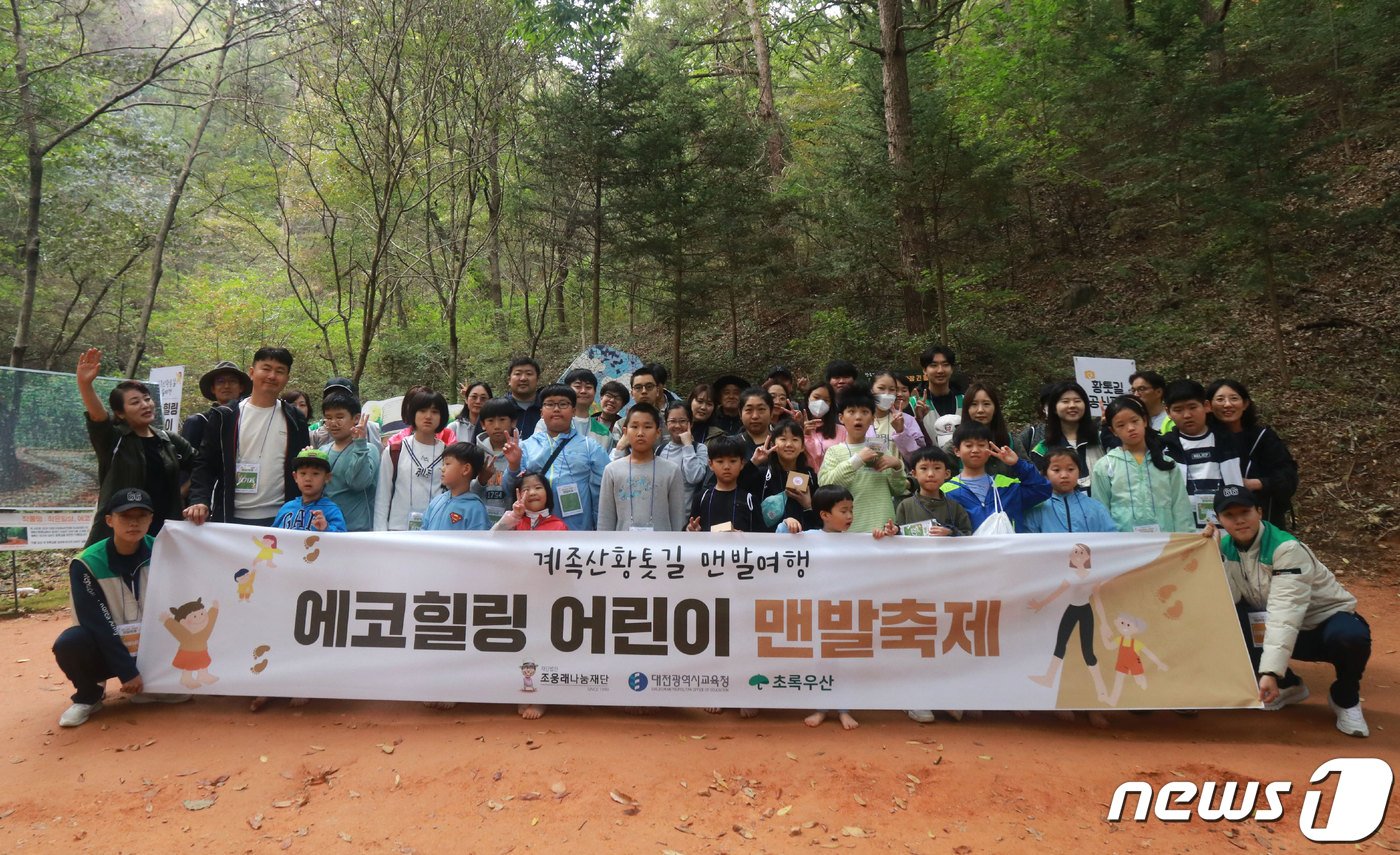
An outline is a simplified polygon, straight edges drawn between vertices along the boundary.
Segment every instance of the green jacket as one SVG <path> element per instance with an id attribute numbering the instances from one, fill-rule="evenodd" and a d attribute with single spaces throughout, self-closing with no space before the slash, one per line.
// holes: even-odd
<path id="1" fill-rule="evenodd" d="M 165 482 L 163 490 L 152 490 L 148 484 L 145 452 L 140 438 L 133 435 L 128 425 L 111 418 L 96 423 L 84 415 L 90 442 L 97 456 L 99 488 L 97 509 L 87 542 L 91 545 L 113 534 L 105 524 L 103 510 L 111 497 L 119 490 L 139 488 L 156 495 L 161 492 L 167 499 L 165 506 L 155 508 L 155 517 L 165 520 L 181 519 L 183 510 L 180 488 L 182 471 L 187 473 L 193 466 L 196 452 L 185 438 L 152 425 L 152 432 L 161 442 L 160 454 Z"/>

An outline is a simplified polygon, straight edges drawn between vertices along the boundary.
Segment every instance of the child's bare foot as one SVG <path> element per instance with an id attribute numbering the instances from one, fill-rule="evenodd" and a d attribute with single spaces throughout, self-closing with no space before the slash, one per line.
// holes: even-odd
<path id="1" fill-rule="evenodd" d="M 456 702 L 424 702 L 423 704 L 426 708 L 442 711 L 451 710 L 456 707 Z"/>
<path id="2" fill-rule="evenodd" d="M 1057 718 L 1063 721 L 1073 722 L 1075 719 L 1075 715 L 1073 711 L 1067 710 L 1060 710 L 1055 713 Z"/>
<path id="3" fill-rule="evenodd" d="M 306 706 L 309 702 L 310 698 L 291 698 L 289 701 L 289 706 L 294 708 Z"/>
<path id="4" fill-rule="evenodd" d="M 854 730 L 860 726 L 858 721 L 848 712 L 840 712 L 839 717 L 842 727 L 846 730 Z"/>
<path id="5" fill-rule="evenodd" d="M 1030 714 L 1028 711 L 1021 710 L 1013 711 L 1013 715 L 1018 718 L 1028 718 Z"/>
<path id="6" fill-rule="evenodd" d="M 719 715 L 723 712 L 723 708 L 715 707 L 708 707 L 703 709 L 703 711 L 709 714 L 715 715 Z"/>
<path id="7" fill-rule="evenodd" d="M 544 713 L 546 708 L 545 705 L 527 704 L 522 704 L 518 706 L 518 713 L 522 719 L 531 720 L 540 718 Z"/>
<path id="8" fill-rule="evenodd" d="M 266 706 L 270 699 L 267 697 L 263 697 L 256 697 L 249 703 L 249 711 L 254 713 L 258 712 Z"/>
<path id="9" fill-rule="evenodd" d="M 948 710 L 944 711 L 949 715 L 950 718 L 956 722 L 960 722 L 964 716 L 964 711 L 960 710 Z"/>
<path id="10" fill-rule="evenodd" d="M 809 727 L 819 727 L 826 719 L 827 715 L 827 711 L 817 711 L 804 718 L 804 724 Z"/>
<path id="11" fill-rule="evenodd" d="M 741 719 L 745 719 L 757 717 L 759 713 L 759 710 L 754 708 L 739 708 L 739 715 Z"/>
<path id="12" fill-rule="evenodd" d="M 1100 729 L 1105 729 L 1109 727 L 1109 720 L 1107 716 L 1100 712 L 1094 711 L 1088 712 L 1088 720 L 1091 726 Z"/>

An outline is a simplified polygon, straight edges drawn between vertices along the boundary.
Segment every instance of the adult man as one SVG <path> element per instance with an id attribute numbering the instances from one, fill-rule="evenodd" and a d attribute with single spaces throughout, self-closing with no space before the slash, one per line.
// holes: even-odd
<path id="1" fill-rule="evenodd" d="M 1262 519 L 1254 495 L 1244 486 L 1226 485 L 1214 497 L 1214 510 L 1226 534 L 1219 544 L 1227 578 L 1258 681 L 1260 700 L 1272 711 L 1304 700 L 1310 695 L 1306 684 L 1287 667 L 1290 659 L 1330 663 L 1337 675 L 1329 690 L 1329 705 L 1336 718 L 1336 729 L 1350 736 L 1365 737 L 1370 733 L 1360 705 L 1360 685 L 1373 643 L 1368 624 L 1356 611 L 1356 599 L 1337 580 L 1332 572 L 1299 540 Z M 1255 624 L 1263 624 L 1262 640 L 1256 641 Z M 1208 526 L 1204 534 L 1214 536 L 1215 526 Z"/>
<path id="2" fill-rule="evenodd" d="M 1167 434 L 1175 425 L 1167 413 L 1164 398 L 1166 382 L 1162 375 L 1154 371 L 1139 371 L 1130 375 L 1130 392 L 1143 403 L 1149 414 L 1150 427 L 1162 434 Z"/>
<path id="3" fill-rule="evenodd" d="M 534 433 L 541 416 L 541 410 L 537 395 L 540 374 L 541 370 L 539 364 L 533 358 L 522 356 L 511 360 L 508 367 L 507 385 L 511 398 L 520 410 L 516 425 L 521 437 L 529 437 Z"/>
<path id="4" fill-rule="evenodd" d="M 71 705 L 59 719 L 60 727 L 78 727 L 102 707 L 106 680 L 114 676 L 122 682 L 121 691 L 135 702 L 183 702 L 191 696 L 142 694 L 143 684 L 134 653 L 140 630 L 146 583 L 154 538 L 147 534 L 154 517 L 151 496 L 143 490 L 132 488 L 117 491 L 105 506 L 105 522 L 113 535 L 84 549 L 70 564 L 70 587 L 73 606 L 74 624 L 63 631 L 52 647 L 56 662 L 75 688 Z"/>
<path id="5" fill-rule="evenodd" d="M 197 450 L 201 447 L 210 412 L 216 407 L 230 405 L 251 392 L 252 383 L 250 378 L 232 361 L 220 361 L 199 379 L 199 388 L 203 396 L 214 404 L 209 411 L 193 414 L 187 417 L 181 428 L 181 435 Z"/>
<path id="6" fill-rule="evenodd" d="M 623 411 L 622 416 L 614 425 L 611 432 L 613 444 L 612 448 L 623 452 L 628 448 L 624 427 L 626 423 L 626 414 L 630 412 L 632 406 L 638 403 L 645 403 L 655 408 L 659 413 L 664 411 L 667 399 L 664 383 L 658 375 L 658 371 L 665 372 L 659 365 L 649 363 L 640 367 L 633 372 L 630 383 L 631 393 L 631 400 Z"/>
<path id="7" fill-rule="evenodd" d="M 543 473 L 549 481 L 554 496 L 553 513 L 562 518 L 571 531 L 595 530 L 603 471 L 609 462 L 609 455 L 600 444 L 582 438 L 572 427 L 577 397 L 572 387 L 553 385 L 544 389 L 540 396 L 540 429 L 522 441 L 523 431 L 517 430 L 503 448 L 508 468 L 505 487 L 507 496 L 515 496 L 515 484 L 523 470 Z"/>
<path id="8" fill-rule="evenodd" d="M 190 482 L 190 505 L 185 511 L 185 518 L 199 525 L 208 520 L 270 527 L 281 505 L 299 494 L 289 464 L 310 441 L 306 420 L 299 410 L 278 399 L 289 380 L 294 356 L 283 347 L 262 347 L 254 355 L 252 369 L 248 372 L 252 382 L 251 395 L 236 405 L 216 407 L 210 412 L 209 423 Z"/>

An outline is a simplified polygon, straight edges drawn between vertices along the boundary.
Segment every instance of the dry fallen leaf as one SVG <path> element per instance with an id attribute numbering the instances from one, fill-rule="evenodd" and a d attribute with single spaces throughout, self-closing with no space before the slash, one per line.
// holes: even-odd
<path id="1" fill-rule="evenodd" d="M 857 794 L 853 794 L 853 798 L 857 804 L 863 807 L 867 805 L 866 801 L 861 795 Z"/>
<path id="2" fill-rule="evenodd" d="M 392 744 L 386 743 L 381 743 L 378 745 L 385 754 L 393 754 L 396 746 Z"/>
<path id="3" fill-rule="evenodd" d="M 248 819 L 247 824 L 254 830 L 259 830 L 261 827 L 264 819 L 263 814 L 258 813 Z"/>
<path id="4" fill-rule="evenodd" d="M 626 806 L 634 806 L 639 805 L 638 801 L 630 795 L 614 790 L 609 793 L 611 799 L 619 804 Z"/>
<path id="5" fill-rule="evenodd" d="M 787 758 L 795 762 L 799 759 L 797 755 L 790 751 L 786 753 Z"/>
<path id="6" fill-rule="evenodd" d="M 912 774 L 907 773 L 906 776 L 907 779 L 915 784 L 920 784 L 922 783 L 921 779 Z"/>
<path id="7" fill-rule="evenodd" d="M 732 827 L 735 832 L 745 839 L 755 839 L 755 834 L 751 829 L 734 823 Z"/>
<path id="8" fill-rule="evenodd" d="M 843 836 L 858 838 L 864 838 L 870 836 L 863 828 L 855 826 L 846 826 L 842 828 L 841 832 Z"/>
<path id="9" fill-rule="evenodd" d="M 343 832 L 338 832 L 338 838 L 347 843 L 352 842 L 352 837 L 349 833 Z"/>
<path id="10" fill-rule="evenodd" d="M 989 761 L 993 759 L 992 755 L 987 755 L 978 755 L 978 759 L 984 760 L 985 761 Z"/>
<path id="11" fill-rule="evenodd" d="M 561 799 L 568 794 L 567 786 L 562 782 L 556 782 L 551 785 L 551 790 L 554 794 L 556 799 Z"/>
<path id="12" fill-rule="evenodd" d="M 505 805 L 499 801 L 493 800 L 487 800 L 487 807 L 493 811 L 499 811 L 503 809 Z"/>
<path id="13" fill-rule="evenodd" d="M 779 816 L 785 816 L 792 811 L 792 805 L 788 805 L 779 809 L 776 813 Z"/>
<path id="14" fill-rule="evenodd" d="M 186 809 L 190 811 L 199 811 L 209 808 L 215 804 L 215 799 L 207 798 L 208 799 L 184 800 L 183 804 Z"/>

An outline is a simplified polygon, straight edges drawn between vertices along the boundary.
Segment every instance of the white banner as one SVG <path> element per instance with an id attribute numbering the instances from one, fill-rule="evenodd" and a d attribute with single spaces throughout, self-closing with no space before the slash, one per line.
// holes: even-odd
<path id="1" fill-rule="evenodd" d="M 1199 536 L 1105 534 L 873 539 L 866 535 L 784 535 L 627 533 L 311 533 L 228 525 L 171 523 L 156 541 L 138 662 L 149 691 L 216 694 L 513 703 L 809 708 L 1056 709 L 1257 707 L 1255 682 L 1215 545 Z"/>
<path id="2" fill-rule="evenodd" d="M 1135 360 L 1126 359 L 1085 357 L 1075 356 L 1074 363 L 1077 381 L 1088 392 L 1093 416 L 1097 418 L 1101 416 L 1108 403 L 1117 397 L 1131 393 L 1130 377 L 1136 370 Z"/>
<path id="3" fill-rule="evenodd" d="M 181 426 L 180 415 L 185 371 L 184 366 L 152 368 L 148 383 L 159 388 L 160 411 L 164 429 L 168 432 L 179 433 Z"/>

